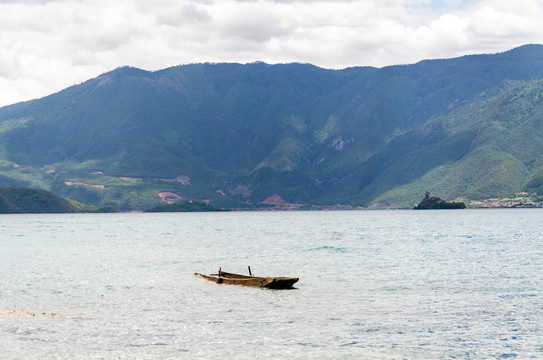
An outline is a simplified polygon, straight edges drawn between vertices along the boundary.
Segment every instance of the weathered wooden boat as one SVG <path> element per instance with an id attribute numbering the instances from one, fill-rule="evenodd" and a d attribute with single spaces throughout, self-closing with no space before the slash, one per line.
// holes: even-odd
<path id="1" fill-rule="evenodd" d="M 290 289 L 300 279 L 297 277 L 267 277 L 253 276 L 249 266 L 249 271 L 250 275 L 245 275 L 232 273 L 223 271 L 220 268 L 217 274 L 204 274 L 196 272 L 194 275 L 219 284 L 236 285 L 255 287 L 261 287 L 273 289 Z"/>

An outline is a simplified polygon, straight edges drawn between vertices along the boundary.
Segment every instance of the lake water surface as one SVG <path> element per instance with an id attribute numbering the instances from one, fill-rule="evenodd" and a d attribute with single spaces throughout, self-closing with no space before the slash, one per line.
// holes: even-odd
<path id="1" fill-rule="evenodd" d="M 302 359 L 444 359 L 543 358 L 543 209 L 517 209 L 509 210 L 261 212 L 136 214 L 30 215 L 0 215 L 0 359 L 199 359 L 297 358 Z M 256 275 L 300 276 L 295 290 L 270 290 L 218 285 L 194 277 L 193 272 L 215 272 L 219 269 L 246 273 L 248 264 Z"/>

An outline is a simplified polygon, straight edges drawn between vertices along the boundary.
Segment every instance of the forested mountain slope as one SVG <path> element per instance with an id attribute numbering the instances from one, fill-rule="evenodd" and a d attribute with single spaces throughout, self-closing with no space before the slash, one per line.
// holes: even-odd
<path id="1" fill-rule="evenodd" d="M 247 207 L 279 202 L 322 205 L 341 204 L 368 206 L 375 202 L 413 206 L 427 190 L 445 199 L 481 199 L 511 195 L 521 191 L 539 192 L 543 178 L 542 108 L 543 45 L 527 45 L 501 54 L 468 56 L 452 59 L 423 61 L 416 64 L 381 68 L 359 67 L 340 70 L 328 70 L 305 64 L 191 64 L 150 72 L 126 66 L 44 98 L 0 108 L 0 186 L 25 186 L 40 187 L 85 203 L 113 205 L 123 209 L 144 209 L 168 201 L 185 199 L 206 200 L 217 207 Z"/>

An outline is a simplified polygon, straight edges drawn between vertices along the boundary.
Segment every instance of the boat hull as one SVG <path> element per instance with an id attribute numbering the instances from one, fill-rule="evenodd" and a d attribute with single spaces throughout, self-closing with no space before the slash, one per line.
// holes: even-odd
<path id="1" fill-rule="evenodd" d="M 218 284 L 233 285 L 268 288 L 273 289 L 290 289 L 300 279 L 296 277 L 266 277 L 250 276 L 224 272 L 219 273 L 221 274 L 209 274 L 195 273 L 195 275 Z"/>

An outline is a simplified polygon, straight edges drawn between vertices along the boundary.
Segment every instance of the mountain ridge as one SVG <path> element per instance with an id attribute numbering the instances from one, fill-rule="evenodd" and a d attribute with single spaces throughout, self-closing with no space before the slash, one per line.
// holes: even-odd
<path id="1" fill-rule="evenodd" d="M 515 191 L 538 191 L 542 155 L 539 97 L 543 75 L 543 45 L 526 45 L 506 52 L 492 55 L 469 55 L 452 59 L 425 60 L 411 65 L 398 65 L 381 68 L 355 67 L 338 70 L 327 70 L 308 64 L 209 64 L 183 65 L 151 72 L 135 68 L 122 67 L 43 98 L 0 108 L 0 180 L 0 186 L 37 186 L 86 203 L 115 206 L 124 209 L 143 209 L 161 204 L 160 193 L 172 193 L 185 200 L 207 201 L 218 207 L 256 207 L 275 193 L 288 203 L 327 205 L 341 203 L 360 207 L 382 202 L 409 207 L 427 191 L 439 190 L 446 201 L 465 196 L 469 199 L 514 195 Z M 495 160 L 496 169 L 505 166 L 506 172 L 497 174 L 487 184 L 460 176 L 461 170 L 477 173 L 473 166 L 482 159 Z M 497 151 L 499 136 L 507 146 L 506 151 Z M 442 177 L 454 179 L 447 188 Z M 183 182 L 174 181 L 181 176 L 189 180 Z"/>

